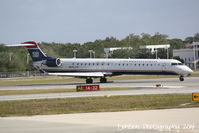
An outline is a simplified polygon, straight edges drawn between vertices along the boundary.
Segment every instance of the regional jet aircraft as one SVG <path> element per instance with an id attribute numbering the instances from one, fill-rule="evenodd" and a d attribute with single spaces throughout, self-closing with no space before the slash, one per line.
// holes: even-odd
<path id="1" fill-rule="evenodd" d="M 30 42 L 25 42 L 20 44 L 12 45 L 9 46 L 23 46 L 27 48 L 33 61 L 33 66 L 39 70 L 45 72 L 46 72 L 50 75 L 64 76 L 68 76 L 80 78 L 84 78 L 86 79 L 86 83 L 90 84 L 93 83 L 93 78 L 100 78 L 100 82 L 102 83 L 106 83 L 107 82 L 107 78 L 105 77 L 125 74 L 129 74 L 160 75 L 179 75 L 179 79 L 180 81 L 184 81 L 184 77 L 191 75 L 193 71 L 188 67 L 180 62 L 180 61 L 172 59 L 97 59 L 75 58 L 59 58 L 49 57 L 44 54 L 37 43 L 33 41 L 28 41 Z"/>

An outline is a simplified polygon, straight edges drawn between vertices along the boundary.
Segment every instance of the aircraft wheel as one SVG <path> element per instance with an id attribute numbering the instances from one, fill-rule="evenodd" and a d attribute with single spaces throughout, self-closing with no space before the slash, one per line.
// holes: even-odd
<path id="1" fill-rule="evenodd" d="M 103 77 L 104 78 L 100 78 L 100 83 L 107 83 L 107 78 Z"/>
<path id="2" fill-rule="evenodd" d="M 87 80 L 86 78 L 86 83 L 88 84 L 92 84 L 93 82 L 92 78 L 88 78 Z"/>
<path id="3" fill-rule="evenodd" d="M 179 79 L 180 81 L 184 81 L 184 77 L 181 76 Z"/>

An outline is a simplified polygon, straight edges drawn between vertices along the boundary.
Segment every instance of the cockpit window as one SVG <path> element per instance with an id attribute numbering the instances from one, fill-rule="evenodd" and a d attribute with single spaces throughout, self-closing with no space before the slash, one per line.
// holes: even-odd
<path id="1" fill-rule="evenodd" d="M 171 63 L 171 65 L 184 65 L 181 63 Z"/>
<path id="2" fill-rule="evenodd" d="M 177 63 L 173 63 L 170 65 L 177 65 Z"/>

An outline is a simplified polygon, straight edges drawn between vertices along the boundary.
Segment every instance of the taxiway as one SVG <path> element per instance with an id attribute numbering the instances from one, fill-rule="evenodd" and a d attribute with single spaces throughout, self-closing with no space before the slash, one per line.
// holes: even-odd
<path id="1" fill-rule="evenodd" d="M 0 96 L 0 101 L 11 100 L 22 100 L 37 99 L 58 98 L 62 98 L 83 97 L 92 97 L 110 95 L 114 96 L 125 95 L 133 95 L 154 94 L 181 94 L 199 92 L 199 77 L 191 77 L 186 79 L 184 82 L 180 82 L 179 80 L 175 78 L 159 79 L 151 79 L 131 80 L 122 80 L 100 84 L 101 88 L 129 88 L 129 90 L 111 91 L 106 91 L 86 92 L 78 92 L 58 93 L 39 94 L 21 95 L 10 95 Z M 38 84 L 26 85 L 6 86 L 2 86 L 1 85 L 0 90 L 9 90 L 16 89 L 14 90 L 25 89 L 42 89 L 63 88 L 76 88 L 76 85 L 79 85 L 83 83 L 66 83 L 64 84 Z M 162 87 L 158 87 L 154 86 L 161 83 Z"/>

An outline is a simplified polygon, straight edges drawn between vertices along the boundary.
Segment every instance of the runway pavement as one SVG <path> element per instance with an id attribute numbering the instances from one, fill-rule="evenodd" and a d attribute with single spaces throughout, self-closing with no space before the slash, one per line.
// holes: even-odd
<path id="1" fill-rule="evenodd" d="M 129 90 L 113 91 L 108 91 L 88 92 L 81 92 L 61 93 L 37 94 L 27 95 L 12 95 L 0 96 L 0 101 L 9 100 L 21 100 L 36 99 L 57 98 L 61 98 L 82 97 L 88 97 L 101 96 L 110 95 L 114 96 L 123 95 L 133 95 L 154 94 L 175 94 L 188 93 L 199 92 L 199 77 L 188 77 L 190 78 L 186 78 L 184 82 L 180 82 L 177 78 L 157 79 L 152 79 L 132 80 L 122 80 L 101 84 L 100 83 L 101 88 L 129 88 Z M 64 83 L 60 84 L 46 84 L 26 85 L 6 86 L 2 86 L 1 85 L 0 90 L 9 90 L 13 89 L 17 90 L 22 89 L 34 89 L 65 88 L 76 88 L 76 85 L 83 84 L 81 83 L 68 83 L 62 84 Z M 155 87 L 156 83 L 157 84 L 161 84 L 163 86 L 159 88 Z"/>
<path id="2" fill-rule="evenodd" d="M 110 81 L 107 83 L 102 83 L 96 82 L 93 84 L 100 84 L 102 88 L 103 87 L 108 88 L 118 87 L 125 87 L 129 88 L 134 87 L 154 87 L 155 84 L 161 84 L 164 86 L 170 86 L 179 87 L 177 86 L 184 87 L 198 87 L 199 89 L 199 77 L 189 77 L 184 79 L 186 80 L 182 82 L 180 82 L 178 78 L 172 78 L 154 79 L 146 79 L 128 80 L 120 80 Z M 84 82 L 75 82 L 73 83 L 60 83 L 42 84 L 36 84 L 20 85 L 2 86 L 0 86 L 0 90 L 17 90 L 26 89 L 24 90 L 31 89 L 45 89 L 64 88 L 75 88 L 77 84 L 78 85 L 85 84 Z"/>
<path id="3" fill-rule="evenodd" d="M 56 132 L 63 133 L 69 132 L 72 133 L 97 133 L 101 132 L 112 133 L 132 133 L 130 132 L 139 133 L 162 133 L 160 132 L 170 133 L 183 132 L 181 133 L 194 132 L 199 132 L 199 115 L 198 117 L 199 108 L 187 108 L 185 109 L 171 109 L 157 110 L 137 111 L 115 112 L 93 113 L 68 114 L 52 115 L 27 116 L 13 117 L 0 117 L 0 132 L 7 133 L 24 133 L 28 132 L 35 133 L 41 133 L 45 132 L 52 133 Z M 186 78 L 184 82 L 180 82 L 177 78 L 159 79 L 126 80 L 115 81 L 104 84 L 100 84 L 101 87 L 108 88 L 116 87 L 123 88 L 121 87 L 128 88 L 131 90 L 113 91 L 83 92 L 61 93 L 42 94 L 26 95 L 20 95 L 0 96 L 0 100 L 22 100 L 33 99 L 56 98 L 85 97 L 92 96 L 117 95 L 131 95 L 154 94 L 160 94 L 183 93 L 188 93 L 199 92 L 199 77 L 189 77 L 191 78 Z M 74 88 L 78 85 L 83 83 L 64 83 L 60 84 L 27 85 L 5 86 L 0 86 L 0 90 L 4 90 L 13 89 L 17 90 L 22 89 L 38 89 L 61 88 Z M 160 84 L 164 87 L 157 88 L 154 86 L 157 84 Z"/>
<path id="4" fill-rule="evenodd" d="M 199 108 L 185 108 L 183 109 L 173 109 L 155 110 L 137 111 L 115 112 L 90 113 L 71 114 L 49 115 L 28 116 L 12 117 L 6 117 L 4 118 L 0 117 L 0 132 L 5 133 L 25 133 L 29 132 L 34 133 L 45 133 L 43 132 L 54 133 L 98 133 L 102 132 L 105 133 L 149 133 L 179 133 L 177 132 L 184 133 L 195 133 L 199 132 L 199 115 L 198 117 Z"/>

